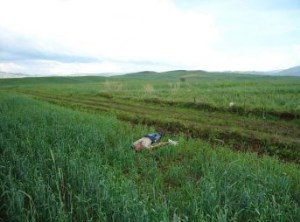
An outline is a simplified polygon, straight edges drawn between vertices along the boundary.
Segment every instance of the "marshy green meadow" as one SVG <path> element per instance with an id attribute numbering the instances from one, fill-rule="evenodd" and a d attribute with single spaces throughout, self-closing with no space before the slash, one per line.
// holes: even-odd
<path id="1" fill-rule="evenodd" d="M 300 77 L 263 76 L 231 73 L 216 73 L 200 71 L 173 71 L 163 73 L 145 72 L 109 77 L 50 77 L 7 79 L 0 79 L 0 194 L 0 221 L 272 221 L 300 222 Z M 177 146 L 169 145 L 155 149 L 137 152 L 130 147 L 133 142 L 149 132 L 165 131 L 162 141 L 171 139 L 179 142 Z"/>

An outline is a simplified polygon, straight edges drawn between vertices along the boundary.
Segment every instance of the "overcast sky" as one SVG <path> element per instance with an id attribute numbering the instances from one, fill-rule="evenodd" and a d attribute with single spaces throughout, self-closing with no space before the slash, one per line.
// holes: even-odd
<path id="1" fill-rule="evenodd" d="M 0 71 L 47 75 L 52 74 L 89 73 L 121 73 L 145 70 L 161 71 L 178 69 L 227 70 L 259 70 L 264 71 L 288 68 L 293 66 L 300 65 L 300 0 L 125 0 L 0 0 Z"/>

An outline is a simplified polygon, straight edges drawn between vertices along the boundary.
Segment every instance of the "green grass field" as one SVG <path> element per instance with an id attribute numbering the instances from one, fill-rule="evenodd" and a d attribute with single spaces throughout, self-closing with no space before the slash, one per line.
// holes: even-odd
<path id="1" fill-rule="evenodd" d="M 177 71 L 165 73 L 143 73 L 114 77 L 62 77 L 11 79 L 0 80 L 0 144 L 1 158 L 0 162 L 1 198 L 0 218 L 4 221 L 300 221 L 300 120 L 300 79 L 295 77 L 275 77 L 196 72 Z M 179 141 L 179 146 L 167 146 L 154 150 L 137 153 L 130 148 L 132 142 L 145 134 L 162 129 L 167 133 L 163 140 L 170 138 Z M 229 106 L 229 102 L 235 102 L 234 106 Z"/>

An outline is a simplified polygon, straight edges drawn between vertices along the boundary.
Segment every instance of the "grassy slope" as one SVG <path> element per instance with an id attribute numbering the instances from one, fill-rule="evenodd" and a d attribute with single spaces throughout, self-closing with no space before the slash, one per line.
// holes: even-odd
<path id="1" fill-rule="evenodd" d="M 211 112 L 188 109 L 170 106 L 159 106 L 156 104 L 147 104 L 138 102 L 113 98 L 100 97 L 76 96 L 55 96 L 43 93 L 30 91 L 25 92 L 38 98 L 62 105 L 72 107 L 77 109 L 82 108 L 89 111 L 98 111 L 112 112 L 121 119 L 135 123 L 145 124 L 155 126 L 173 133 L 183 133 L 190 136 L 198 138 L 202 138 L 213 142 L 221 140 L 232 145 L 233 148 L 241 150 L 251 150 L 260 153 L 267 153 L 271 155 L 277 155 L 283 159 L 296 161 L 300 161 L 299 150 L 300 143 L 299 138 L 299 126 L 296 121 L 272 120 L 259 119 L 251 117 L 245 117 L 229 113 Z"/>
<path id="2" fill-rule="evenodd" d="M 107 93 L 115 96 L 140 99 L 151 98 L 158 98 L 162 100 L 184 102 L 194 102 L 227 109 L 229 102 L 235 102 L 236 106 L 248 112 L 252 110 L 260 111 L 260 114 L 273 111 L 280 112 L 289 112 L 299 117 L 300 109 L 299 105 L 300 81 L 299 77 L 281 77 L 241 75 L 226 73 L 209 73 L 201 71 L 175 71 L 163 73 L 145 73 L 132 74 L 107 78 L 103 77 L 59 77 L 37 78 L 14 79 L 0 80 L 0 89 L 15 88 L 39 88 L 51 92 L 61 93 L 67 95 L 71 93 L 89 95 L 95 95 L 98 93 Z"/>
<path id="3" fill-rule="evenodd" d="M 187 140 L 182 137 L 175 138 L 180 141 L 177 147 L 166 147 L 150 152 L 136 153 L 129 148 L 131 142 L 150 130 L 139 126 L 134 127 L 121 123 L 112 115 L 89 114 L 58 107 L 24 97 L 0 95 L 0 144 L 1 218 L 5 220 L 18 221 L 34 220 L 43 221 L 121 221 L 168 221 L 172 220 L 211 221 L 300 221 L 300 173 L 298 165 L 285 164 L 267 156 L 258 159 L 256 155 L 233 152 L 220 146 L 213 148 L 208 144 L 199 140 Z"/>
<path id="4" fill-rule="evenodd" d="M 156 97 L 167 100 L 186 102 L 193 102 L 204 103 L 219 107 L 228 107 L 229 102 L 235 102 L 236 106 L 244 108 L 248 111 L 254 109 L 258 109 L 268 111 L 286 111 L 295 113 L 299 116 L 300 109 L 298 96 L 300 92 L 300 77 L 277 77 L 265 76 L 241 75 L 226 73 L 211 73 L 195 71 L 185 72 L 176 71 L 176 72 L 158 73 L 154 75 L 149 74 L 140 76 L 135 74 L 123 76 L 118 80 L 126 79 L 134 82 L 129 91 L 130 97 L 136 97 L 138 96 L 149 97 L 149 93 L 146 86 L 153 86 L 154 92 L 150 93 L 150 97 Z"/>
<path id="5" fill-rule="evenodd" d="M 172 133 L 182 132 L 190 136 L 204 139 L 214 143 L 222 141 L 234 148 L 240 150 L 250 150 L 260 153 L 265 153 L 278 156 L 283 159 L 300 162 L 300 133 L 299 110 L 300 80 L 296 77 L 278 77 L 243 75 L 220 73 L 209 73 L 201 71 L 174 71 L 165 73 L 158 73 L 146 72 L 108 78 L 102 77 L 83 77 L 69 78 L 63 77 L 18 79 L 0 81 L 0 87 L 4 90 L 16 91 L 34 96 L 38 98 L 62 105 L 93 111 L 113 112 L 121 119 L 135 123 L 140 123 L 160 127 Z M 231 108 L 227 104 L 233 100 L 237 105 Z"/>

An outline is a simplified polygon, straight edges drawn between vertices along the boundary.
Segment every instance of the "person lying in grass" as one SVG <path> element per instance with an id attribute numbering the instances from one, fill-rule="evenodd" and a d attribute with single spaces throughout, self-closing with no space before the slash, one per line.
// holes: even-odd
<path id="1" fill-rule="evenodd" d="M 153 147 L 155 146 L 151 144 L 158 143 L 156 144 L 155 145 L 156 148 L 159 144 L 159 146 L 164 145 L 167 143 L 165 142 L 157 143 L 157 141 L 161 139 L 161 138 L 164 134 L 163 132 L 159 132 L 157 133 L 151 133 L 144 136 L 138 140 L 133 143 L 132 146 L 136 151 L 140 151 L 146 148 L 147 149 L 155 148 Z"/>
<path id="2" fill-rule="evenodd" d="M 140 151 L 144 149 L 151 149 L 169 144 L 176 145 L 177 145 L 177 142 L 169 139 L 168 142 L 161 142 L 157 143 L 157 141 L 161 139 L 161 138 L 164 134 L 163 132 L 159 132 L 157 133 L 153 133 L 145 135 L 145 136 L 138 140 L 133 143 L 132 146 L 136 151 Z"/>

